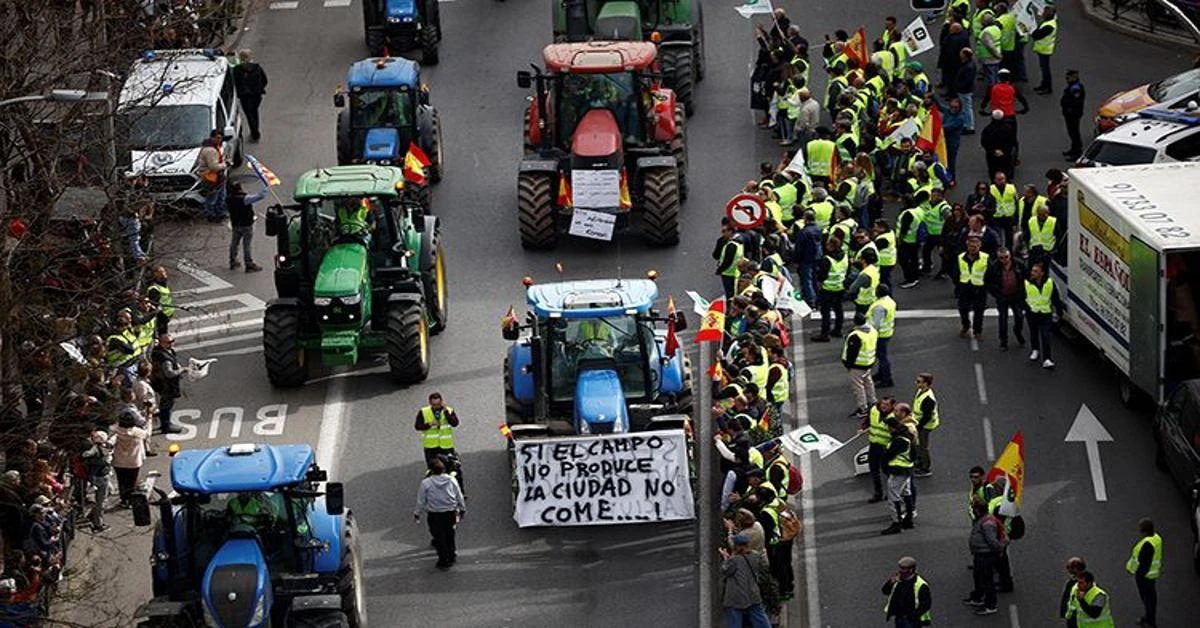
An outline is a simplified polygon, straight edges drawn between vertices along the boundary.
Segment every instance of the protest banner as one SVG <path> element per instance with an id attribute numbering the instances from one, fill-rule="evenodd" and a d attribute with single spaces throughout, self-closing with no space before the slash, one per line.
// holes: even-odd
<path id="1" fill-rule="evenodd" d="M 604 525 L 693 519 L 695 515 L 689 472 L 686 436 L 683 430 L 654 431 L 589 437 L 517 440 L 515 458 L 518 487 L 514 519 L 520 527 Z"/>
<path id="2" fill-rule="evenodd" d="M 921 54 L 934 48 L 935 44 L 921 16 L 918 15 L 903 31 L 901 37 L 908 51 L 909 57 L 913 57 Z"/>

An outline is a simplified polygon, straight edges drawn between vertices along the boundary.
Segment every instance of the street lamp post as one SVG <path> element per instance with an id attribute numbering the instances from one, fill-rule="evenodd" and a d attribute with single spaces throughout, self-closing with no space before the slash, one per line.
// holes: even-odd
<path id="1" fill-rule="evenodd" d="M 75 89 L 54 89 L 47 93 L 21 96 L 0 101 L 0 107 L 29 102 L 50 102 L 65 103 L 88 102 L 103 102 L 105 106 L 105 115 L 104 142 L 106 146 L 106 182 L 113 183 L 116 179 L 117 161 L 116 157 L 114 109 L 111 96 L 108 91 L 98 92 Z M 105 71 L 96 71 L 111 81 L 117 76 Z"/>

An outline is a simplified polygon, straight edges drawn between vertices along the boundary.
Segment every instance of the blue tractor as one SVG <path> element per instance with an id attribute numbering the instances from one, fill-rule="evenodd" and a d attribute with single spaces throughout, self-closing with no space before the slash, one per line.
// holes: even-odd
<path id="1" fill-rule="evenodd" d="M 667 357 L 667 329 L 661 324 L 673 321 L 677 331 L 687 326 L 682 313 L 663 315 L 651 308 L 659 293 L 653 279 L 629 280 L 614 279 L 573 281 L 536 285 L 526 278 L 526 298 L 530 309 L 523 323 L 511 316 L 502 328 L 505 339 L 514 341 L 505 359 L 504 372 L 507 426 L 515 439 L 523 436 L 600 435 L 650 429 L 682 428 L 692 410 L 693 388 L 690 362 L 681 349 Z"/>
<path id="2" fill-rule="evenodd" d="M 344 508 L 343 485 L 327 482 L 326 472 L 317 466 L 312 448 L 306 445 L 237 444 L 225 448 L 181 451 L 171 460 L 171 494 L 154 486 L 153 473 L 146 490 L 133 499 L 135 525 L 152 525 L 151 506 L 157 506 L 160 516 L 154 536 L 152 562 L 153 599 L 138 610 L 138 628 L 176 628 L 210 626 L 222 628 L 365 628 L 367 624 L 359 534 L 352 514 Z"/>
<path id="3" fill-rule="evenodd" d="M 363 10 L 366 46 L 372 56 L 383 56 L 391 52 L 405 52 L 419 48 L 422 50 L 422 61 L 428 65 L 436 65 L 439 61 L 438 46 L 442 38 L 440 19 L 439 0 L 363 0 L 362 6 Z"/>
<path id="4" fill-rule="evenodd" d="M 437 110 L 429 103 L 429 88 L 420 82 L 420 65 L 408 59 L 393 57 L 367 58 L 352 64 L 347 74 L 345 86 L 334 93 L 334 105 L 340 109 L 337 119 L 337 157 L 339 165 L 364 164 L 403 166 L 410 144 L 418 145 L 431 162 L 426 173 L 430 183 L 440 182 L 444 171 L 441 122 Z M 428 212 L 428 185 L 416 186 L 415 194 Z"/>

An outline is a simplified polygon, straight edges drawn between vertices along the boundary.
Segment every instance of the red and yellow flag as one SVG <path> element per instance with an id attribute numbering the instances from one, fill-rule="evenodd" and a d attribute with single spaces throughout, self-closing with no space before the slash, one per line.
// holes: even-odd
<path id="1" fill-rule="evenodd" d="M 940 111 L 937 107 L 933 107 L 926 118 L 915 143 L 918 149 L 934 153 L 939 161 L 943 166 L 947 165 L 947 151 Z"/>
<path id="2" fill-rule="evenodd" d="M 632 205 L 628 186 L 627 173 L 623 168 L 621 172 L 619 195 L 619 205 L 621 209 L 629 209 Z"/>
<path id="3" fill-rule="evenodd" d="M 994 463 L 987 476 L 987 482 L 992 485 L 1003 478 L 1003 500 L 999 508 L 999 514 L 1006 516 L 1014 516 L 1020 513 L 1020 508 L 1023 495 L 1023 489 L 1025 469 L 1023 436 L 1019 430 L 1006 446 Z"/>
<path id="4" fill-rule="evenodd" d="M 560 174 L 558 194 L 556 204 L 560 207 L 572 207 L 572 196 L 571 189 L 565 174 Z"/>
<path id="5" fill-rule="evenodd" d="M 432 163 L 422 149 L 414 143 L 411 143 L 404 159 L 403 172 L 405 179 L 417 185 L 425 185 L 426 181 L 426 168 Z"/>
<path id="6" fill-rule="evenodd" d="M 704 342 L 721 342 L 724 334 L 725 318 L 725 299 L 719 298 L 710 303 L 700 329 L 696 335 L 695 339 L 697 343 Z"/>
<path id="7" fill-rule="evenodd" d="M 667 334 L 665 348 L 665 353 L 668 358 L 673 358 L 680 347 L 680 343 L 676 334 L 676 321 L 677 312 L 675 304 L 673 300 L 673 296 L 669 296 L 668 301 L 668 313 Z"/>
<path id="8" fill-rule="evenodd" d="M 870 56 L 865 29 L 865 27 L 861 26 L 846 42 L 843 51 L 849 58 L 857 59 L 859 69 L 865 69 L 870 60 Z"/>

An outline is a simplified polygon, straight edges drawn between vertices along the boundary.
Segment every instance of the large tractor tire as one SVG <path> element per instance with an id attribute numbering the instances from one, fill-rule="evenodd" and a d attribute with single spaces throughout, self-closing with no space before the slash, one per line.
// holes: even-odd
<path id="1" fill-rule="evenodd" d="M 684 105 L 685 112 L 689 116 L 693 115 L 695 110 L 694 93 L 694 64 L 692 48 L 687 47 L 660 48 L 659 58 L 665 84 L 674 90 L 678 101 Z"/>
<path id="2" fill-rule="evenodd" d="M 345 613 L 339 610 L 320 610 L 291 615 L 288 617 L 287 628 L 350 628 L 351 624 Z"/>
<path id="3" fill-rule="evenodd" d="M 689 165 L 688 160 L 686 129 L 686 116 L 683 107 L 677 103 L 675 109 L 675 120 L 676 126 L 675 135 L 671 142 L 671 151 L 676 160 L 679 195 L 681 202 L 687 199 L 689 190 L 687 174 Z"/>
<path id="4" fill-rule="evenodd" d="M 339 578 L 338 591 L 342 601 L 342 610 L 346 616 L 351 628 L 367 628 L 368 624 L 366 610 L 365 589 L 362 559 L 357 539 L 358 532 L 353 515 L 348 513 L 345 518 L 342 544 L 343 552 L 338 574 Z"/>
<path id="5" fill-rule="evenodd" d="M 643 175 L 642 231 L 647 240 L 656 245 L 676 245 L 679 241 L 679 216 L 680 204 L 677 173 L 675 168 L 656 168 L 646 170 Z"/>
<path id="6" fill-rule="evenodd" d="M 428 174 L 430 182 L 437 184 L 442 180 L 444 172 L 444 162 L 443 143 L 442 126 L 439 115 L 435 111 L 433 114 L 433 134 L 432 141 L 426 150 L 427 156 L 431 163 L 428 169 Z"/>
<path id="7" fill-rule="evenodd" d="M 365 37 L 366 45 L 370 57 L 383 57 L 387 45 L 387 37 L 385 31 L 381 29 L 367 30 Z"/>
<path id="8" fill-rule="evenodd" d="M 428 375 L 429 367 L 429 331 L 425 311 L 421 303 L 400 303 L 390 306 L 387 316 L 386 344 L 390 371 L 393 379 L 402 384 L 411 384 L 424 381 Z"/>
<path id="9" fill-rule="evenodd" d="M 446 276 L 445 251 L 441 239 L 440 231 L 434 231 L 429 246 L 435 251 L 429 268 L 422 268 L 421 275 L 427 309 L 429 314 L 430 324 L 430 332 L 434 335 L 441 333 L 447 326 L 449 314 L 449 302 Z"/>
<path id="10" fill-rule="evenodd" d="M 338 111 L 337 119 L 336 134 L 337 145 L 336 143 L 338 165 L 347 165 L 351 163 L 353 159 L 352 134 L 350 120 L 350 112 L 348 108 L 344 108 Z"/>
<path id="11" fill-rule="evenodd" d="M 556 245 L 558 236 L 555 213 L 553 177 L 549 172 L 520 173 L 518 180 L 518 194 L 519 228 L 522 248 L 530 249 L 551 249 Z"/>
<path id="12" fill-rule="evenodd" d="M 695 21 L 693 39 L 693 50 L 696 82 L 704 81 L 706 68 L 704 23 L 702 4 L 697 0 L 693 5 L 695 9 Z"/>
<path id="13" fill-rule="evenodd" d="M 263 343 L 264 357 L 269 381 L 274 386 L 284 388 L 300 387 L 306 383 L 309 373 L 309 365 L 305 350 L 300 344 L 301 326 L 299 313 L 296 309 L 285 307 L 275 307 L 267 310 L 264 316 L 263 331 Z"/>
<path id="14" fill-rule="evenodd" d="M 438 10 L 438 0 L 429 0 L 425 3 L 428 9 L 426 22 L 420 33 L 420 45 L 422 49 L 422 64 L 432 66 L 436 65 L 440 62 L 439 49 L 439 43 L 441 39 L 440 26 L 440 14 Z"/>

